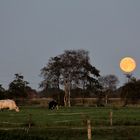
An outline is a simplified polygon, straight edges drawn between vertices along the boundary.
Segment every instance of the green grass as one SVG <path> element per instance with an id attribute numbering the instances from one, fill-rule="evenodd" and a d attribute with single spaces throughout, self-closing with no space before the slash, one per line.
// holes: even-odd
<path id="1" fill-rule="evenodd" d="M 26 137 L 30 136 L 30 138 L 35 136 L 39 136 L 38 137 L 37 139 L 64 140 L 72 140 L 76 139 L 78 140 L 82 140 L 86 139 L 87 136 L 86 131 L 86 120 L 89 119 L 91 120 L 92 128 L 93 139 L 100 140 L 137 140 L 140 136 L 140 108 L 126 107 L 128 108 L 112 108 L 108 107 L 104 108 L 88 107 L 80 107 L 62 108 L 58 110 L 49 110 L 46 108 L 37 107 L 31 106 L 28 106 L 24 107 L 20 107 L 20 112 L 16 112 L 7 110 L 0 112 L 0 133 L 3 133 L 8 136 L 13 132 L 10 131 L 15 131 L 14 129 L 18 130 L 20 132 L 13 135 L 13 137 L 17 137 L 14 135 L 20 135 L 20 134 Z M 27 134 L 25 130 L 27 130 L 29 121 L 29 116 L 31 113 L 31 122 L 33 125 L 28 133 Z M 110 126 L 109 118 L 109 114 L 111 110 L 113 113 L 113 126 Z M 0 135 L 1 139 L 2 135 Z"/>
<path id="2" fill-rule="evenodd" d="M 20 107 L 20 112 L 17 113 L 17 112 L 6 110 L 2 112 L 0 112 L 0 126 L 3 125 L 3 126 L 7 124 L 15 126 L 14 125 L 14 123 L 20 126 L 21 125 L 28 122 L 29 118 L 29 114 L 31 114 L 32 118 L 32 120 L 36 126 L 40 126 L 44 127 L 49 126 L 75 126 L 80 127 L 84 125 L 84 121 L 88 118 L 91 120 L 94 127 L 101 125 L 104 126 L 108 126 L 110 125 L 109 120 L 109 114 L 111 110 L 113 113 L 113 125 L 140 125 L 140 108 L 122 108 L 115 110 L 117 109 L 105 108 L 85 107 L 60 108 L 62 109 L 56 110 L 48 110 L 47 108 L 35 107 Z"/>

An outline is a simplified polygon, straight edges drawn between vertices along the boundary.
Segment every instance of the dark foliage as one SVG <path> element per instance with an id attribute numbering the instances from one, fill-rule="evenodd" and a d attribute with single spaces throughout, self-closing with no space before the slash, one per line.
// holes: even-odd
<path id="1" fill-rule="evenodd" d="M 124 101 L 124 106 L 128 104 L 129 102 L 134 104 L 137 103 L 138 100 L 140 100 L 140 80 L 137 80 L 133 78 L 134 79 L 130 79 L 132 80 L 130 81 L 123 86 L 122 89 L 121 93 L 121 97 Z"/>
<path id="2" fill-rule="evenodd" d="M 0 87 L 0 99 L 2 99 L 6 98 L 6 91 L 2 86 L 1 84 Z"/>
<path id="3" fill-rule="evenodd" d="M 49 62 L 48 63 L 45 67 L 41 69 L 41 75 L 44 79 L 39 86 L 43 88 L 43 90 L 52 89 L 60 89 L 60 87 L 64 87 L 65 98 L 67 102 L 69 100 L 71 92 L 73 89 L 80 88 L 84 90 L 93 91 L 91 92 L 96 92 L 100 87 L 97 77 L 99 77 L 99 70 L 98 70 L 93 66 L 90 63 L 88 52 L 84 50 L 66 50 L 64 53 L 55 57 L 50 58 Z"/>
<path id="4" fill-rule="evenodd" d="M 8 94 L 9 98 L 23 98 L 27 97 L 28 93 L 27 95 L 27 88 L 28 86 L 26 85 L 30 84 L 26 81 L 24 81 L 24 77 L 23 76 L 19 74 L 15 74 L 15 78 L 9 85 L 9 89 L 8 90 L 9 96 Z"/>

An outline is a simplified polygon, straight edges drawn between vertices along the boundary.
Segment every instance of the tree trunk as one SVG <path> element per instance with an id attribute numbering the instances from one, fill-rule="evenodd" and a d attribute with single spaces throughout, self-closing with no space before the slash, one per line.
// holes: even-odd
<path id="1" fill-rule="evenodd" d="M 67 104 L 67 100 L 66 93 L 65 91 L 64 100 L 64 105 L 66 108 Z"/>
<path id="2" fill-rule="evenodd" d="M 65 80 L 64 83 L 64 89 L 65 93 L 64 98 L 64 104 L 65 108 L 66 106 L 71 107 L 70 97 L 71 95 L 70 88 L 71 90 L 70 79 L 69 81 Z"/>
<path id="3" fill-rule="evenodd" d="M 65 85 L 64 90 L 65 92 L 64 97 L 64 105 L 65 107 L 69 105 L 69 91 L 67 82 L 65 82 L 64 87 Z"/>
<path id="4" fill-rule="evenodd" d="M 71 107 L 70 96 L 70 88 L 68 92 L 69 93 L 68 96 L 68 107 Z"/>
<path id="5" fill-rule="evenodd" d="M 107 106 L 108 102 L 108 95 L 106 93 L 105 98 L 105 103 Z"/>

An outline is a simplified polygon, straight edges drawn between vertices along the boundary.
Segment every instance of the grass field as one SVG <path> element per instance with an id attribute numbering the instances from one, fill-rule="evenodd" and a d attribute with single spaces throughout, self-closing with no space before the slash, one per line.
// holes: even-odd
<path id="1" fill-rule="evenodd" d="M 58 110 L 49 110 L 46 108 L 37 107 L 33 106 L 27 106 L 25 107 L 20 107 L 20 112 L 16 112 L 7 110 L 0 112 L 0 137 L 5 135 L 5 139 L 13 134 L 13 139 L 20 135 L 24 138 L 25 137 L 29 139 L 35 139 L 35 136 L 37 136 L 37 139 L 64 140 L 75 140 L 73 139 L 82 140 L 87 140 L 86 120 L 89 119 L 91 120 L 92 130 L 92 135 L 93 139 L 100 140 L 140 140 L 140 108 L 136 107 L 122 108 L 110 108 L 84 107 L 80 107 L 62 108 Z M 111 110 L 113 113 L 113 126 L 110 126 L 110 120 L 109 115 Z M 32 128 L 28 129 L 28 128 L 30 123 Z M 12 133 L 17 132 L 19 133 Z"/>

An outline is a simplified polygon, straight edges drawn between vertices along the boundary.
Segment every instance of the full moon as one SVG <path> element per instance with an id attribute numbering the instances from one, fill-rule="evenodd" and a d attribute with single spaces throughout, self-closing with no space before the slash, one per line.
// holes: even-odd
<path id="1" fill-rule="evenodd" d="M 121 58 L 120 65 L 121 70 L 127 73 L 129 73 L 135 70 L 136 66 L 136 63 L 134 59 L 130 57 L 126 57 L 122 59 Z"/>

